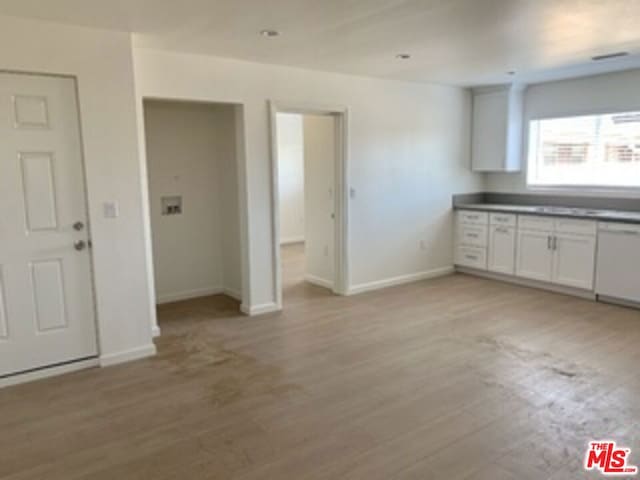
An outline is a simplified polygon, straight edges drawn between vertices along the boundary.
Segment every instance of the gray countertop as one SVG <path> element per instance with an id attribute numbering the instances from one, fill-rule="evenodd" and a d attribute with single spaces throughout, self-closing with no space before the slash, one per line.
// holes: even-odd
<path id="1" fill-rule="evenodd" d="M 454 208 L 458 210 L 477 210 L 481 211 L 509 213 L 572 218 L 640 224 L 640 212 L 635 211 L 615 210 L 605 210 L 585 208 L 577 208 L 545 206 L 520 205 L 512 204 L 468 203 L 470 204 L 458 204 Z"/>

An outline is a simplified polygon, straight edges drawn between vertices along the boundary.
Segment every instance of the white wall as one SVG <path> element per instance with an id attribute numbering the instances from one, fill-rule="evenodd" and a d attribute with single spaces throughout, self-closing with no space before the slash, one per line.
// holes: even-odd
<path id="1" fill-rule="evenodd" d="M 548 193 L 550 191 L 528 190 L 526 183 L 528 139 L 528 125 L 530 120 L 538 118 L 578 115 L 582 114 L 640 110 L 640 70 L 629 71 L 533 85 L 529 86 L 525 92 L 524 117 L 523 167 L 521 172 L 508 174 L 491 173 L 486 176 L 486 191 L 517 193 Z M 640 192 L 610 192 L 589 192 L 590 195 L 640 197 Z M 559 190 L 553 189 L 553 193 L 564 194 L 580 194 L 573 190 Z"/>
<path id="2" fill-rule="evenodd" d="M 230 105 L 213 105 L 198 103 L 155 101 L 145 101 L 145 123 L 156 293 L 158 303 L 162 303 L 228 291 L 235 295 L 239 295 L 239 237 L 237 175 L 235 164 L 235 130 L 234 107 Z M 179 215 L 162 215 L 161 200 L 163 196 L 183 196 L 183 213 Z"/>
<path id="3" fill-rule="evenodd" d="M 398 277 L 414 278 L 451 267 L 453 262 L 451 194 L 483 189 L 482 177 L 469 172 L 470 96 L 469 91 L 451 87 L 400 82 L 327 73 L 218 58 L 136 48 L 134 58 L 139 97 L 179 98 L 240 103 L 244 106 L 245 149 L 247 184 L 246 197 L 248 216 L 244 230 L 249 237 L 248 250 L 244 252 L 245 266 L 250 265 L 249 291 L 245 300 L 245 307 L 258 311 L 274 308 L 276 297 L 272 238 L 271 155 L 268 103 L 270 99 L 318 105 L 342 105 L 349 107 L 349 185 L 356 191 L 349 204 L 350 226 L 348 237 L 350 252 L 350 285 L 357 289 Z"/>
<path id="4" fill-rule="evenodd" d="M 136 110 L 130 35 L 0 16 L 0 68 L 17 71 L 71 75 L 77 77 L 86 169 L 96 291 L 100 355 L 104 364 L 152 354 L 156 351 L 151 340 L 150 286 L 147 275 L 140 167 L 136 134 Z M 106 201 L 118 201 L 120 209 L 119 219 L 103 218 L 102 204 Z"/>
<path id="5" fill-rule="evenodd" d="M 303 120 L 300 114 L 277 113 L 278 164 L 280 216 L 280 232 L 281 244 L 300 242 L 305 240 L 304 167 L 303 136 Z"/>
<path id="6" fill-rule="evenodd" d="M 335 284 L 335 237 L 334 222 L 332 218 L 335 208 L 336 123 L 333 116 L 304 115 L 303 120 L 304 166 L 305 164 L 304 179 L 305 215 L 306 219 L 305 235 L 306 239 L 305 250 L 306 267 L 305 272 L 307 280 L 322 286 L 333 288 Z"/>

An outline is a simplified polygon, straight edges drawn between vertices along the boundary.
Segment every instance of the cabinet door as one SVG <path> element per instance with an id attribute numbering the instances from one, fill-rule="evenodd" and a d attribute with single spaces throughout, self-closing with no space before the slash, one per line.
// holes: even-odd
<path id="1" fill-rule="evenodd" d="M 500 171 L 505 169 L 508 102 L 508 91 L 503 91 L 475 94 L 473 98 L 473 125 L 472 148 L 472 167 L 474 171 Z"/>
<path id="2" fill-rule="evenodd" d="M 494 272 L 511 275 L 515 274 L 515 258 L 516 236 L 515 229 L 510 227 L 492 226 L 489 235 L 489 251 L 488 270 Z"/>
<path id="3" fill-rule="evenodd" d="M 554 249 L 553 274 L 552 279 L 554 283 L 581 289 L 593 290 L 594 282 L 596 242 L 595 237 L 566 234 L 555 234 L 553 245 Z"/>
<path id="4" fill-rule="evenodd" d="M 516 276 L 542 281 L 551 281 L 552 277 L 553 256 L 553 252 L 550 247 L 552 235 L 551 232 L 523 230 L 519 230 L 518 235 L 516 261 Z"/>

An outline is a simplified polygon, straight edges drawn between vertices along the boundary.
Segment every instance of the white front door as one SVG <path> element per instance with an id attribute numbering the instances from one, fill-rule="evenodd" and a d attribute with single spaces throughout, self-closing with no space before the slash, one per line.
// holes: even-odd
<path id="1" fill-rule="evenodd" d="M 0 73 L 0 377 L 97 356 L 92 281 L 83 166 L 75 80 L 68 78 Z"/>

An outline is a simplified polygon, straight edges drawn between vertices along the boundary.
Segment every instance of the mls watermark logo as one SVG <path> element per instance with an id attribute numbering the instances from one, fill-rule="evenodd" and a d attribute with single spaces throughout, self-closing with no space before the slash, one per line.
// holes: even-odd
<path id="1" fill-rule="evenodd" d="M 607 440 L 595 441 L 589 443 L 589 448 L 585 457 L 585 471 L 599 470 L 604 476 L 636 475 L 638 472 L 638 468 L 632 465 L 628 465 L 628 459 L 631 449 L 623 447 L 618 447 L 615 441 Z"/>

